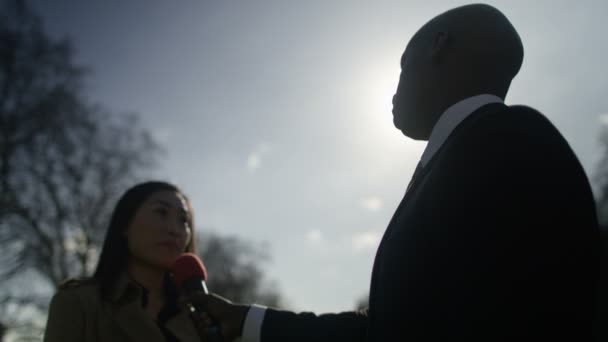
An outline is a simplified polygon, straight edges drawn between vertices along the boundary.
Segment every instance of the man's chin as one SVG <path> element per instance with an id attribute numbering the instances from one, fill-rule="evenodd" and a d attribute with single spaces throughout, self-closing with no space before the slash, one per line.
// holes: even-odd
<path id="1" fill-rule="evenodd" d="M 402 132 L 402 134 L 406 136 L 411 138 L 410 133 L 405 127 L 407 127 L 407 125 L 404 125 L 402 121 L 396 116 L 393 116 L 393 123 L 396 129 L 397 129 Z"/>
<path id="2" fill-rule="evenodd" d="M 414 129 L 410 129 L 412 128 L 410 126 L 401 124 L 397 122 L 394 122 L 396 128 L 401 131 L 403 135 L 411 139 L 419 141 L 424 141 L 428 140 L 425 136 L 418 131 Z"/>
<path id="3" fill-rule="evenodd" d="M 393 117 L 393 123 L 396 129 L 401 130 L 401 125 L 398 119 L 394 114 Z"/>

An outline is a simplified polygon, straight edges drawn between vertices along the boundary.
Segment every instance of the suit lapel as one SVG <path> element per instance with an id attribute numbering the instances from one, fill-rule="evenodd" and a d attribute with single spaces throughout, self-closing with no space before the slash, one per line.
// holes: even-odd
<path id="1" fill-rule="evenodd" d="M 424 178 L 431 168 L 434 158 L 429 161 L 429 162 L 426 166 L 422 167 L 418 167 L 413 176 L 407 188 L 403 198 L 390 221 L 387 229 L 384 236 L 386 237 L 390 229 L 394 224 L 394 222 L 399 215 L 404 205 L 408 202 L 408 198 L 412 196 L 416 189 L 421 183 Z"/>
<path id="2" fill-rule="evenodd" d="M 417 170 L 414 174 L 405 194 L 401 204 L 400 203 L 399 209 L 401 206 L 411 194 L 415 192 L 416 187 L 420 185 L 422 181 L 432 168 L 434 161 L 441 157 L 441 153 L 445 151 L 449 145 L 453 143 L 455 139 L 473 123 L 482 115 L 485 115 L 508 107 L 502 103 L 492 103 L 481 107 L 474 112 L 456 127 L 450 134 L 446 140 L 434 155 L 420 171 Z"/>
<path id="3" fill-rule="evenodd" d="M 385 241 L 389 236 L 392 229 L 403 208 L 408 202 L 409 198 L 415 193 L 417 189 L 423 182 L 426 176 L 432 169 L 433 165 L 437 159 L 441 158 L 441 154 L 446 150 L 447 146 L 453 143 L 455 139 L 473 123 L 478 118 L 483 115 L 500 110 L 504 110 L 508 107 L 502 103 L 493 103 L 481 107 L 474 112 L 462 122 L 452 131 L 447 139 L 431 159 L 427 163 L 427 164 L 414 174 L 408 186 L 403 198 L 395 212 L 387 228 L 378 248 L 376 259 L 380 257 L 382 246 Z"/>
<path id="4" fill-rule="evenodd" d="M 383 253 L 386 242 L 390 237 L 392 230 L 396 227 L 396 222 L 407 204 L 412 205 L 410 199 L 423 183 L 424 179 L 430 172 L 433 166 L 445 151 L 447 146 L 453 143 L 456 137 L 475 121 L 481 114 L 486 114 L 493 111 L 506 110 L 508 107 L 501 103 L 499 104 L 490 104 L 483 106 L 477 110 L 458 125 L 431 159 L 417 175 L 413 177 L 405 193 L 403 198 L 395 212 L 382 238 L 377 250 L 372 273 L 372 279 L 370 287 L 370 306 L 372 309 L 376 294 L 375 288 L 378 280 L 377 276 L 383 264 Z"/>
<path id="5" fill-rule="evenodd" d="M 129 336 L 132 341 L 161 342 L 166 342 L 160 330 L 151 318 L 147 316 L 136 299 L 122 305 L 115 304 L 113 312 L 115 323 Z"/>

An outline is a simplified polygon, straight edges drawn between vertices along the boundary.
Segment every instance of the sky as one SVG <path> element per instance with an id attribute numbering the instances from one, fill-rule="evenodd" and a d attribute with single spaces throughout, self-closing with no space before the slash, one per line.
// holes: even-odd
<path id="1" fill-rule="evenodd" d="M 52 37 L 70 37 L 76 50 L 76 61 L 92 69 L 86 90 L 87 97 L 112 111 L 137 113 L 142 123 L 167 150 L 153 176 L 177 183 L 192 200 L 198 228 L 239 236 L 253 243 L 264 243 L 272 260 L 263 266 L 269 278 L 273 279 L 292 309 L 320 312 L 349 310 L 368 291 L 374 256 L 380 239 L 403 194 L 426 143 L 405 138 L 392 124 L 391 101 L 398 80 L 400 56 L 413 33 L 433 16 L 469 1 L 345 0 L 260 0 L 122 1 L 31 0 Z M 523 67 L 513 82 L 505 103 L 530 105 L 545 114 L 566 137 L 592 180 L 602 150 L 598 140 L 602 122 L 608 122 L 608 79 L 604 62 L 608 59 L 605 16 L 608 11 L 607 1 L 487 1 L 505 13 L 521 35 L 525 51 Z"/>

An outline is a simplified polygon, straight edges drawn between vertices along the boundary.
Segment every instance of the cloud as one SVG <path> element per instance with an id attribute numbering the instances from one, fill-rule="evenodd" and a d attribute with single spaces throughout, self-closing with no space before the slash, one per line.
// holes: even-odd
<path id="1" fill-rule="evenodd" d="M 607 126 L 608 126 L 608 113 L 603 113 L 605 114 L 600 114 L 598 119 L 600 123 L 601 124 Z"/>
<path id="2" fill-rule="evenodd" d="M 361 251 L 373 249 L 377 248 L 379 244 L 381 238 L 381 234 L 377 232 L 373 231 L 369 231 L 367 232 L 362 232 L 357 234 L 353 236 L 351 242 L 352 248 L 356 251 Z"/>
<path id="3" fill-rule="evenodd" d="M 258 169 L 262 167 L 263 158 L 269 152 L 271 148 L 268 143 L 261 143 L 251 152 L 250 152 L 247 158 L 247 168 L 250 172 L 254 172 Z"/>
<path id="4" fill-rule="evenodd" d="M 322 232 L 318 229 L 312 229 L 306 233 L 306 240 L 311 243 L 315 243 L 313 244 L 319 243 L 323 240 L 323 236 Z"/>
<path id="5" fill-rule="evenodd" d="M 379 197 L 375 196 L 371 196 L 369 197 L 363 198 L 360 203 L 361 207 L 365 209 L 370 211 L 375 212 L 382 208 L 383 204 L 382 200 Z"/>
<path id="6" fill-rule="evenodd" d="M 248 169 L 253 172 L 261 167 L 261 157 L 258 153 L 254 152 L 253 152 L 248 156 L 247 165 Z"/>

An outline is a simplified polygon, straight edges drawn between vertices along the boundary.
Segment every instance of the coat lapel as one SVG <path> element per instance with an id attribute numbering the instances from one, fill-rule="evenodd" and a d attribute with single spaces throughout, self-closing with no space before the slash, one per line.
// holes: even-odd
<path id="1" fill-rule="evenodd" d="M 139 286 L 134 285 L 131 279 L 125 271 L 118 276 L 117 280 L 112 289 L 111 296 L 110 312 L 115 324 L 128 336 L 130 341 L 165 342 L 164 336 L 151 317 L 147 315 L 141 304 L 142 290 Z"/>
<path id="2" fill-rule="evenodd" d="M 145 312 L 141 307 L 137 300 L 133 300 L 123 305 L 116 305 L 113 311 L 115 323 L 129 336 L 131 341 L 162 342 L 166 342 L 160 330 L 155 323 Z"/>
<path id="3" fill-rule="evenodd" d="M 201 340 L 195 327 L 189 315 L 185 310 L 181 310 L 179 313 L 171 318 L 166 322 L 165 327 L 175 336 L 181 341 L 185 342 L 188 341 L 199 341 Z"/>

